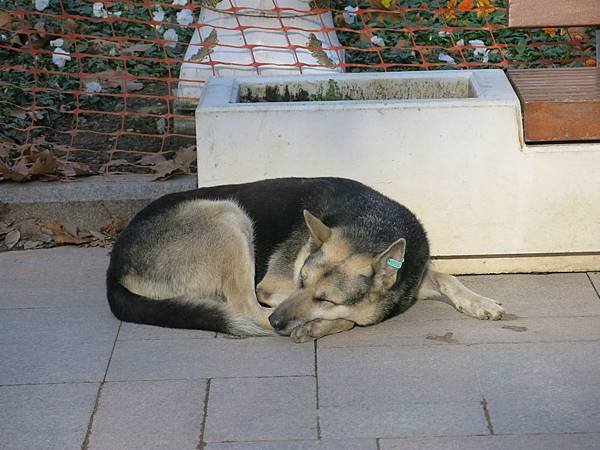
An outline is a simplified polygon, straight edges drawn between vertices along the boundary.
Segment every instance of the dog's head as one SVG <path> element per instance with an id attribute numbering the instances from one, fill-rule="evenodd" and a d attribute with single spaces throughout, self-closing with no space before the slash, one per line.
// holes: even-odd
<path id="1" fill-rule="evenodd" d="M 304 217 L 311 237 L 298 255 L 294 274 L 295 288 L 291 295 L 275 309 L 269 320 L 276 332 L 283 335 L 289 335 L 294 328 L 301 324 L 318 319 L 345 319 L 361 325 L 367 325 L 377 322 L 382 317 L 382 306 L 397 278 L 399 267 L 404 258 L 406 243 L 405 239 L 399 239 L 377 254 L 355 251 L 356 246 L 342 229 L 330 228 L 305 209 Z"/>

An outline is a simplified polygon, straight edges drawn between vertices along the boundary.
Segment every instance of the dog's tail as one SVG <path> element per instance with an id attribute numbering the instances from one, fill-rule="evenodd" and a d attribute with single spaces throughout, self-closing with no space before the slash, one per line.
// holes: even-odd
<path id="1" fill-rule="evenodd" d="M 225 308 L 220 306 L 216 303 L 212 305 L 206 302 L 194 302 L 179 298 L 155 300 L 133 293 L 124 287 L 110 270 L 107 275 L 107 296 L 111 311 L 120 320 L 131 322 L 172 328 L 197 329 L 220 332 L 240 336 L 249 336 L 272 335 L 273 333 L 262 328 L 244 316 L 228 314 Z"/>

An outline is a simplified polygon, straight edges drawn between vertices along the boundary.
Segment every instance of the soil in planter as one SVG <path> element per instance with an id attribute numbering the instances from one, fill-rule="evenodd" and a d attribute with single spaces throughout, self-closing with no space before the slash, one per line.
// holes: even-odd
<path id="1" fill-rule="evenodd" d="M 343 93 L 335 80 L 330 79 L 327 83 L 327 87 L 325 90 L 321 88 L 318 92 L 312 94 L 303 88 L 297 87 L 290 91 L 290 85 L 265 85 L 263 94 L 256 93 L 254 89 L 242 87 L 239 99 L 239 103 L 283 102 L 329 101 L 352 100 L 351 96 Z"/>

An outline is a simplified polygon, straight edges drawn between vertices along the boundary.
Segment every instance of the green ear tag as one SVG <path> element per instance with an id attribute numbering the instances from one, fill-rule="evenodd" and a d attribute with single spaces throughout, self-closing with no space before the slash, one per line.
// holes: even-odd
<path id="1" fill-rule="evenodd" d="M 404 261 L 404 259 L 400 261 L 397 260 L 392 258 L 388 258 L 386 262 L 389 266 L 397 270 L 401 268 Z"/>

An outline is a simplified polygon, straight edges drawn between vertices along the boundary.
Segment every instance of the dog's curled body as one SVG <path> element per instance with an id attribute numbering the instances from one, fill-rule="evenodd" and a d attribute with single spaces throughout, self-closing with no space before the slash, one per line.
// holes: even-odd
<path id="1" fill-rule="evenodd" d="M 178 328 L 204 329 L 239 335 L 289 334 L 298 342 L 346 330 L 355 325 L 372 325 L 405 311 L 420 298 L 439 298 L 446 295 L 457 309 L 475 317 L 499 319 L 504 311 L 493 300 L 482 297 L 465 288 L 456 278 L 430 270 L 429 245 L 423 226 L 407 208 L 357 181 L 338 178 L 282 178 L 235 185 L 216 186 L 167 195 L 153 202 L 136 215 L 115 243 L 107 276 L 108 297 L 111 309 L 117 318 L 127 321 Z M 256 292 L 261 302 L 276 308 L 274 312 L 259 305 Z"/>

